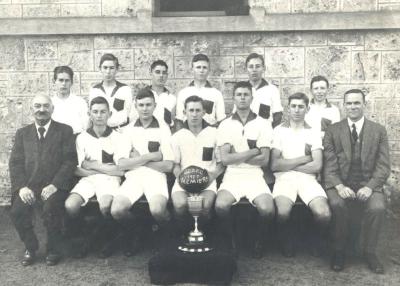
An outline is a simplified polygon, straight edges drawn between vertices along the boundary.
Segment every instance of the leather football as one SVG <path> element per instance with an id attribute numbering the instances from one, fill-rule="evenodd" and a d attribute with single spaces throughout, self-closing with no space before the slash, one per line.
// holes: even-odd
<path id="1" fill-rule="evenodd" d="M 180 176 L 179 174 L 178 182 L 181 187 L 181 188 L 190 193 L 196 194 L 202 191 L 208 186 L 209 182 L 209 176 L 208 171 L 204 169 L 197 166 L 191 165 L 181 171 Z"/>

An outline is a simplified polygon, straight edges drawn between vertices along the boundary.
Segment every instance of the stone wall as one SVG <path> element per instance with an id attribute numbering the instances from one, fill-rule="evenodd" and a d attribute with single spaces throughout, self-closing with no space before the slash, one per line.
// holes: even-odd
<path id="1" fill-rule="evenodd" d="M 249 33 L 184 35 L 180 34 L 149 35 L 43 37 L 5 37 L 0 39 L 0 122 L 1 129 L 0 138 L 0 189 L 1 196 L 7 200 L 9 184 L 7 164 L 15 130 L 31 121 L 29 114 L 29 100 L 33 94 L 52 94 L 52 71 L 55 66 L 61 64 L 70 65 L 76 72 L 74 83 L 74 92 L 86 98 L 91 85 L 100 80 L 100 75 L 97 68 L 101 53 L 112 52 L 118 56 L 122 65 L 119 79 L 129 84 L 135 89 L 149 82 L 149 64 L 154 60 L 160 58 L 166 60 L 170 68 L 168 85 L 175 92 L 187 84 L 191 78 L 190 61 L 194 53 L 202 52 L 211 56 L 212 82 L 222 90 L 227 102 L 227 113 L 231 110 L 231 89 L 234 82 L 239 79 L 245 79 L 244 58 L 251 52 L 256 52 L 266 56 L 266 76 L 281 88 L 283 102 L 294 91 L 308 91 L 309 79 L 316 74 L 326 75 L 332 83 L 329 98 L 340 106 L 343 92 L 351 88 L 360 87 L 367 93 L 369 116 L 387 127 L 390 142 L 393 167 L 399 171 L 400 165 L 400 98 L 399 94 L 400 82 L 400 31 L 384 32 L 364 32 L 348 31 L 325 33 L 321 32 Z"/>
<path id="2" fill-rule="evenodd" d="M 56 65 L 70 65 L 76 73 L 73 91 L 85 98 L 91 86 L 101 79 L 97 66 L 102 53 L 111 52 L 119 57 L 122 66 L 118 78 L 132 86 L 135 91 L 149 82 L 149 64 L 156 59 L 165 59 L 170 67 L 168 85 L 175 93 L 191 80 L 190 61 L 193 54 L 201 52 L 208 54 L 211 59 L 211 82 L 223 91 L 226 102 L 226 113 L 232 109 L 231 92 L 234 81 L 247 78 L 243 62 L 249 53 L 256 52 L 264 55 L 266 62 L 266 77 L 279 86 L 284 104 L 288 95 L 296 91 L 309 92 L 309 82 L 312 76 L 319 74 L 327 76 L 331 83 L 329 98 L 340 107 L 344 91 L 355 87 L 363 89 L 368 96 L 368 116 L 386 126 L 388 131 L 395 180 L 400 178 L 400 66 L 400 24 L 396 29 L 383 30 L 309 31 L 289 32 L 236 32 L 224 33 L 211 31 L 203 33 L 162 33 L 82 35 L 40 35 L 39 26 L 37 34 L 21 36 L 7 35 L 0 37 L 0 204 L 9 203 L 9 187 L 8 160 L 15 132 L 18 128 L 31 122 L 29 111 L 29 100 L 35 94 L 53 94 L 52 71 Z M 24 22 L 26 17 L 41 17 L 96 16 L 140 16 L 140 11 L 151 12 L 153 0 L 0 0 L 0 18 L 15 17 L 15 21 Z M 253 18 L 260 17 L 261 22 L 268 13 L 293 13 L 370 11 L 386 9 L 400 10 L 400 0 L 367 0 L 361 1 L 333 0 L 315 0 L 311 1 L 297 0 L 249 0 Z M 169 26 L 174 18 L 168 18 Z M 247 19 L 241 18 L 246 23 Z"/>
<path id="3" fill-rule="evenodd" d="M 55 17 L 135 17 L 140 10 L 152 10 L 153 0 L 49 0 L 0 0 L 0 18 L 30 18 Z M 346 12 L 363 11 L 400 10 L 400 0 L 300 0 L 248 0 L 249 6 L 257 10 L 261 8 L 266 14 L 285 13 Z"/>

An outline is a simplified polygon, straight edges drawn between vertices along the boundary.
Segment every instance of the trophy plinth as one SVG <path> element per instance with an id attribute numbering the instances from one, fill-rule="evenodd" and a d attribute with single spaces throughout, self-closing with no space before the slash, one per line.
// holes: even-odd
<path id="1" fill-rule="evenodd" d="M 194 218 L 195 222 L 194 226 L 194 230 L 190 231 L 187 237 L 187 242 L 183 245 L 178 247 L 178 249 L 184 252 L 191 253 L 201 253 L 209 251 L 213 249 L 206 244 L 203 232 L 198 229 L 198 218 L 202 211 L 203 207 L 203 196 L 195 194 L 190 196 L 187 198 L 188 202 L 188 206 L 189 212 Z"/>

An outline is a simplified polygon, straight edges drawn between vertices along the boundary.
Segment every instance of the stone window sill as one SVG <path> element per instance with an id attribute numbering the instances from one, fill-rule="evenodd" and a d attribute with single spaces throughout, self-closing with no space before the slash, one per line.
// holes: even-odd
<path id="1" fill-rule="evenodd" d="M 151 17 L 150 13 L 137 17 L 99 17 L 77 18 L 44 18 L 0 19 L 0 35 L 47 35 L 80 34 L 132 34 L 165 33 L 212 32 L 276 31 L 310 31 L 333 30 L 364 30 L 387 29 L 400 29 L 400 11 L 375 11 L 373 12 L 326 13 L 288 14 L 280 14 L 266 15 L 261 17 L 243 16 L 190 17 Z"/>

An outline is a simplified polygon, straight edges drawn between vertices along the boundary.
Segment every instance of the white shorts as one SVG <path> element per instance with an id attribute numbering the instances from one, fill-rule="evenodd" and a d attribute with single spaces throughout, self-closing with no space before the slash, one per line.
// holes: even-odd
<path id="1" fill-rule="evenodd" d="M 98 174 L 89 176 L 85 177 L 82 177 L 72 190 L 71 193 L 75 193 L 80 195 L 84 200 L 82 207 L 86 205 L 90 198 L 96 195 L 97 198 L 100 198 L 105 195 L 109 195 L 114 196 L 117 192 L 120 184 L 121 178 L 116 176 L 111 176 L 103 174 Z"/>
<path id="2" fill-rule="evenodd" d="M 301 172 L 293 171 L 285 172 L 276 174 L 276 179 L 273 191 L 273 197 L 283 196 L 289 198 L 294 204 L 298 195 L 307 206 L 314 198 L 321 197 L 327 198 L 326 193 L 313 175 L 307 174 Z"/>
<path id="3" fill-rule="evenodd" d="M 248 199 L 250 203 L 253 203 L 254 199 L 263 194 L 267 194 L 271 195 L 271 192 L 263 177 L 263 172 L 259 169 L 246 169 L 242 170 L 238 168 L 233 170 L 228 169 L 225 174 L 223 180 L 218 190 L 225 190 L 231 193 L 237 202 L 244 197 Z"/>
<path id="4" fill-rule="evenodd" d="M 166 176 L 165 174 L 147 167 L 140 167 L 130 171 L 125 174 L 126 180 L 122 184 L 117 192 L 117 194 L 125 197 L 129 199 L 132 205 L 144 195 L 149 202 L 153 196 L 157 195 L 161 195 L 167 198 L 169 198 L 167 182 Z"/>
<path id="5" fill-rule="evenodd" d="M 185 192 L 185 190 L 181 188 L 181 187 L 177 181 L 176 179 L 175 182 L 173 186 L 172 191 L 171 193 L 180 192 Z M 215 180 L 204 190 L 209 190 L 215 192 L 213 193 L 217 193 L 217 187 L 216 180 Z"/>

